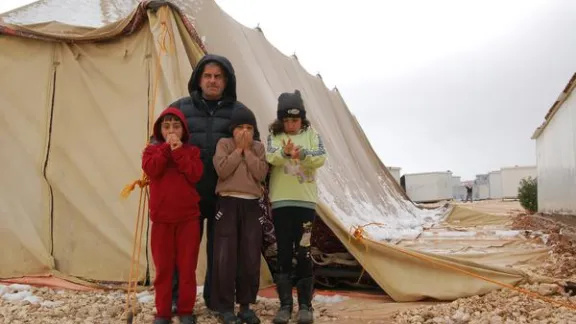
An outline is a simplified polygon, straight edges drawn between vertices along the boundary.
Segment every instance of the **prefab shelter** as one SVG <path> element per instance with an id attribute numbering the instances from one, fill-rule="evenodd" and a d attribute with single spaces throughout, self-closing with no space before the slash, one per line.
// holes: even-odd
<path id="1" fill-rule="evenodd" d="M 511 167 L 505 167 L 501 168 L 502 194 L 502 198 L 507 199 L 516 199 L 518 196 L 518 190 L 522 179 L 526 179 L 529 177 L 536 178 L 537 173 L 536 170 L 536 166 L 515 166 Z"/>
<path id="2" fill-rule="evenodd" d="M 452 176 L 452 177 L 453 199 L 458 200 L 463 200 L 465 197 L 466 193 L 464 187 L 461 182 L 461 177 L 459 176 Z"/>
<path id="3" fill-rule="evenodd" d="M 476 200 L 484 200 L 489 198 L 489 179 L 488 174 L 478 174 L 480 175 L 476 175 L 476 179 L 474 180 L 473 189 L 473 198 Z"/>
<path id="4" fill-rule="evenodd" d="M 492 171 L 488 173 L 489 193 L 489 198 L 492 199 L 501 199 L 502 197 L 502 184 L 501 171 Z"/>
<path id="5" fill-rule="evenodd" d="M 412 201 L 421 203 L 422 202 L 434 202 L 442 200 L 448 200 L 453 198 L 453 187 L 452 172 L 429 172 L 427 173 L 419 173 L 405 174 L 402 176 L 405 189 L 408 196 Z"/>
<path id="6" fill-rule="evenodd" d="M 317 213 L 321 219 L 378 285 L 396 301 L 413 301 L 428 298 L 447 300 L 480 294 L 500 287 L 484 281 L 468 284 L 470 279 L 453 270 L 455 266 L 511 285 L 527 279 L 520 271 L 483 264 L 484 255 L 475 260 L 400 249 L 381 238 L 360 240 L 351 236 L 351 229 L 375 221 L 388 225 L 390 232 L 401 229 L 402 220 L 416 226 L 432 216 L 461 221 L 484 219 L 482 214 L 456 208 L 431 212 L 415 206 L 404 194 L 378 157 L 337 89 L 328 90 L 320 77 L 308 74 L 295 57 L 285 56 L 267 41 L 261 30 L 245 27 L 223 12 L 213 0 L 177 1 L 93 0 L 43 0 L 2 15 L 0 23 L 0 148 L 0 224 L 0 244 L 3 253 L 0 259 L 0 279 L 39 275 L 62 276 L 83 283 L 124 282 L 128 279 L 138 204 L 138 194 L 123 200 L 119 194 L 124 186 L 141 176 L 140 159 L 142 150 L 150 134 L 150 124 L 169 103 L 188 94 L 187 83 L 197 61 L 208 51 L 229 57 L 235 67 L 239 99 L 255 112 L 259 125 L 266 125 L 275 118 L 277 97 L 281 92 L 301 90 L 312 124 L 324 138 L 329 160 L 318 174 L 319 198 Z M 142 281 L 149 265 L 152 279 L 154 270 L 144 245 L 139 267 Z M 435 199 L 451 198 L 451 178 L 447 175 L 443 194 L 437 193 Z M 203 251 L 199 262 L 198 279 L 202 283 L 205 260 Z M 262 272 L 262 283 L 271 283 L 270 272 Z M 366 235 L 375 235 L 380 228 L 366 227 Z M 436 266 L 422 260 L 426 254 L 432 256 Z M 267 137 L 267 128 L 261 127 L 261 137 Z"/>
<path id="7" fill-rule="evenodd" d="M 545 213 L 558 213 L 576 215 L 576 135 L 576 80 L 576 73 L 575 73 L 548 112 L 542 125 L 536 129 L 532 137 L 536 143 L 536 150 L 538 185 L 538 211 Z"/>

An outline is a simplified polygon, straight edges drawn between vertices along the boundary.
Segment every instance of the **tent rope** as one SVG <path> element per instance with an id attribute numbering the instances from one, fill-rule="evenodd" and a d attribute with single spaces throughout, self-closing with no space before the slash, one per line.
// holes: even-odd
<path id="1" fill-rule="evenodd" d="M 411 252 L 398 247 L 395 247 L 397 251 L 425 262 L 431 263 L 438 266 L 446 268 L 489 282 L 501 287 L 510 289 L 535 299 L 540 299 L 544 301 L 574 310 L 576 310 L 576 304 L 574 303 L 556 300 L 533 291 L 518 287 L 512 285 L 488 278 L 479 274 L 468 271 L 457 267 L 450 264 L 437 261 L 430 257 Z M 361 242 L 366 239 L 365 234 L 364 227 L 375 223 L 371 223 L 363 226 L 359 226 L 353 227 L 354 231 L 350 236 L 355 240 Z"/>
<path id="2" fill-rule="evenodd" d="M 126 307 L 125 312 L 130 323 L 137 312 L 137 299 L 136 292 L 138 284 L 140 258 L 142 247 L 142 242 L 147 206 L 147 202 L 149 198 L 149 186 L 150 180 L 143 171 L 140 178 L 125 186 L 120 195 L 125 199 L 134 191 L 136 187 L 140 188 L 139 202 L 135 228 L 128 283 Z M 150 142 L 150 138 L 153 134 L 154 119 L 158 88 L 159 83 L 162 70 L 161 59 L 160 55 L 168 55 L 174 53 L 175 48 L 172 25 L 169 20 L 169 11 L 166 7 L 162 7 L 157 11 L 159 16 L 161 31 L 158 40 L 158 45 L 159 55 L 156 55 L 155 69 L 153 91 L 148 108 L 148 129 L 145 144 L 146 147 Z"/>
<path id="3" fill-rule="evenodd" d="M 366 233 L 365 227 L 367 227 L 373 225 L 380 227 L 385 225 L 384 224 L 375 222 L 371 222 L 364 225 L 358 226 L 352 226 L 351 230 L 351 234 L 349 238 L 349 243 L 351 239 L 354 239 L 358 241 L 363 244 L 366 250 L 367 253 L 368 251 L 368 246 L 362 242 L 367 234 Z M 366 271 L 365 270 L 362 266 L 362 270 L 355 284 L 359 284 Z"/>

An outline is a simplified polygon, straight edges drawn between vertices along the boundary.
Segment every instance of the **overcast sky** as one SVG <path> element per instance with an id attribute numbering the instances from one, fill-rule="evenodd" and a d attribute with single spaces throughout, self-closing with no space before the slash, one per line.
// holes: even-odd
<path id="1" fill-rule="evenodd" d="M 288 56 L 295 51 L 304 67 L 313 74 L 320 72 L 326 84 L 331 87 L 336 85 L 361 124 L 385 165 L 402 167 L 402 173 L 451 170 L 465 179 L 506 166 L 535 164 L 535 150 L 531 135 L 576 69 L 576 1 L 570 0 L 433 0 L 376 1 L 372 0 L 217 0 L 223 9 L 243 24 L 254 28 L 259 22 L 268 40 Z M 0 0 L 0 13 L 30 2 L 25 0 Z"/>

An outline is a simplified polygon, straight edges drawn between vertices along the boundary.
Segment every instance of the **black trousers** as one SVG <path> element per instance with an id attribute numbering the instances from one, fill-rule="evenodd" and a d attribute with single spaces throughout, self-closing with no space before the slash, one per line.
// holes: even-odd
<path id="1" fill-rule="evenodd" d="M 313 209 L 298 207 L 284 207 L 273 209 L 272 213 L 277 242 L 278 251 L 277 272 L 280 274 L 292 274 L 293 270 L 293 258 L 296 257 L 297 262 L 295 272 L 298 279 L 308 278 L 313 276 L 313 264 L 311 256 L 310 235 L 311 237 L 312 226 L 315 216 L 315 210 Z"/>
<path id="2" fill-rule="evenodd" d="M 259 288 L 260 276 L 262 239 L 263 235 L 261 217 L 263 217 L 258 199 L 245 199 L 233 197 L 220 197 L 214 223 L 214 243 L 210 299 L 213 310 L 221 312 L 233 312 L 235 302 L 246 305 L 255 303 Z"/>
<path id="3" fill-rule="evenodd" d="M 207 307 L 211 309 L 210 302 L 211 276 L 212 272 L 213 254 L 214 224 L 214 219 L 216 212 L 216 198 L 210 198 L 212 199 L 201 200 L 199 204 L 202 220 L 200 223 L 200 237 L 202 237 L 204 230 L 204 223 L 203 219 L 206 219 L 206 233 L 207 237 L 206 248 L 206 252 L 207 266 L 203 289 L 203 295 Z M 173 278 L 173 283 L 172 296 L 173 304 L 177 302 L 178 298 L 178 269 L 176 269 Z"/>

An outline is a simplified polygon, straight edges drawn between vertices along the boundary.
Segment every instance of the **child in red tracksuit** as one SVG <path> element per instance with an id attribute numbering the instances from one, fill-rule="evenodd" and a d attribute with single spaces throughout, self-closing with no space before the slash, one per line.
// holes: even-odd
<path id="1" fill-rule="evenodd" d="M 171 308 L 172 283 L 175 266 L 179 271 L 179 296 L 177 309 L 181 324 L 195 324 L 196 320 L 193 314 L 196 298 L 196 270 L 200 241 L 200 224 L 199 197 L 194 185 L 200 180 L 203 170 L 203 165 L 200 159 L 200 152 L 197 147 L 187 144 L 189 134 L 183 114 L 177 108 L 167 108 L 158 118 L 154 126 L 152 143 L 145 148 L 142 160 L 142 168 L 150 180 L 150 217 L 152 222 L 151 239 L 151 249 L 156 271 L 154 283 L 155 291 L 155 302 L 157 313 L 154 324 L 171 324 L 172 312 Z"/>

